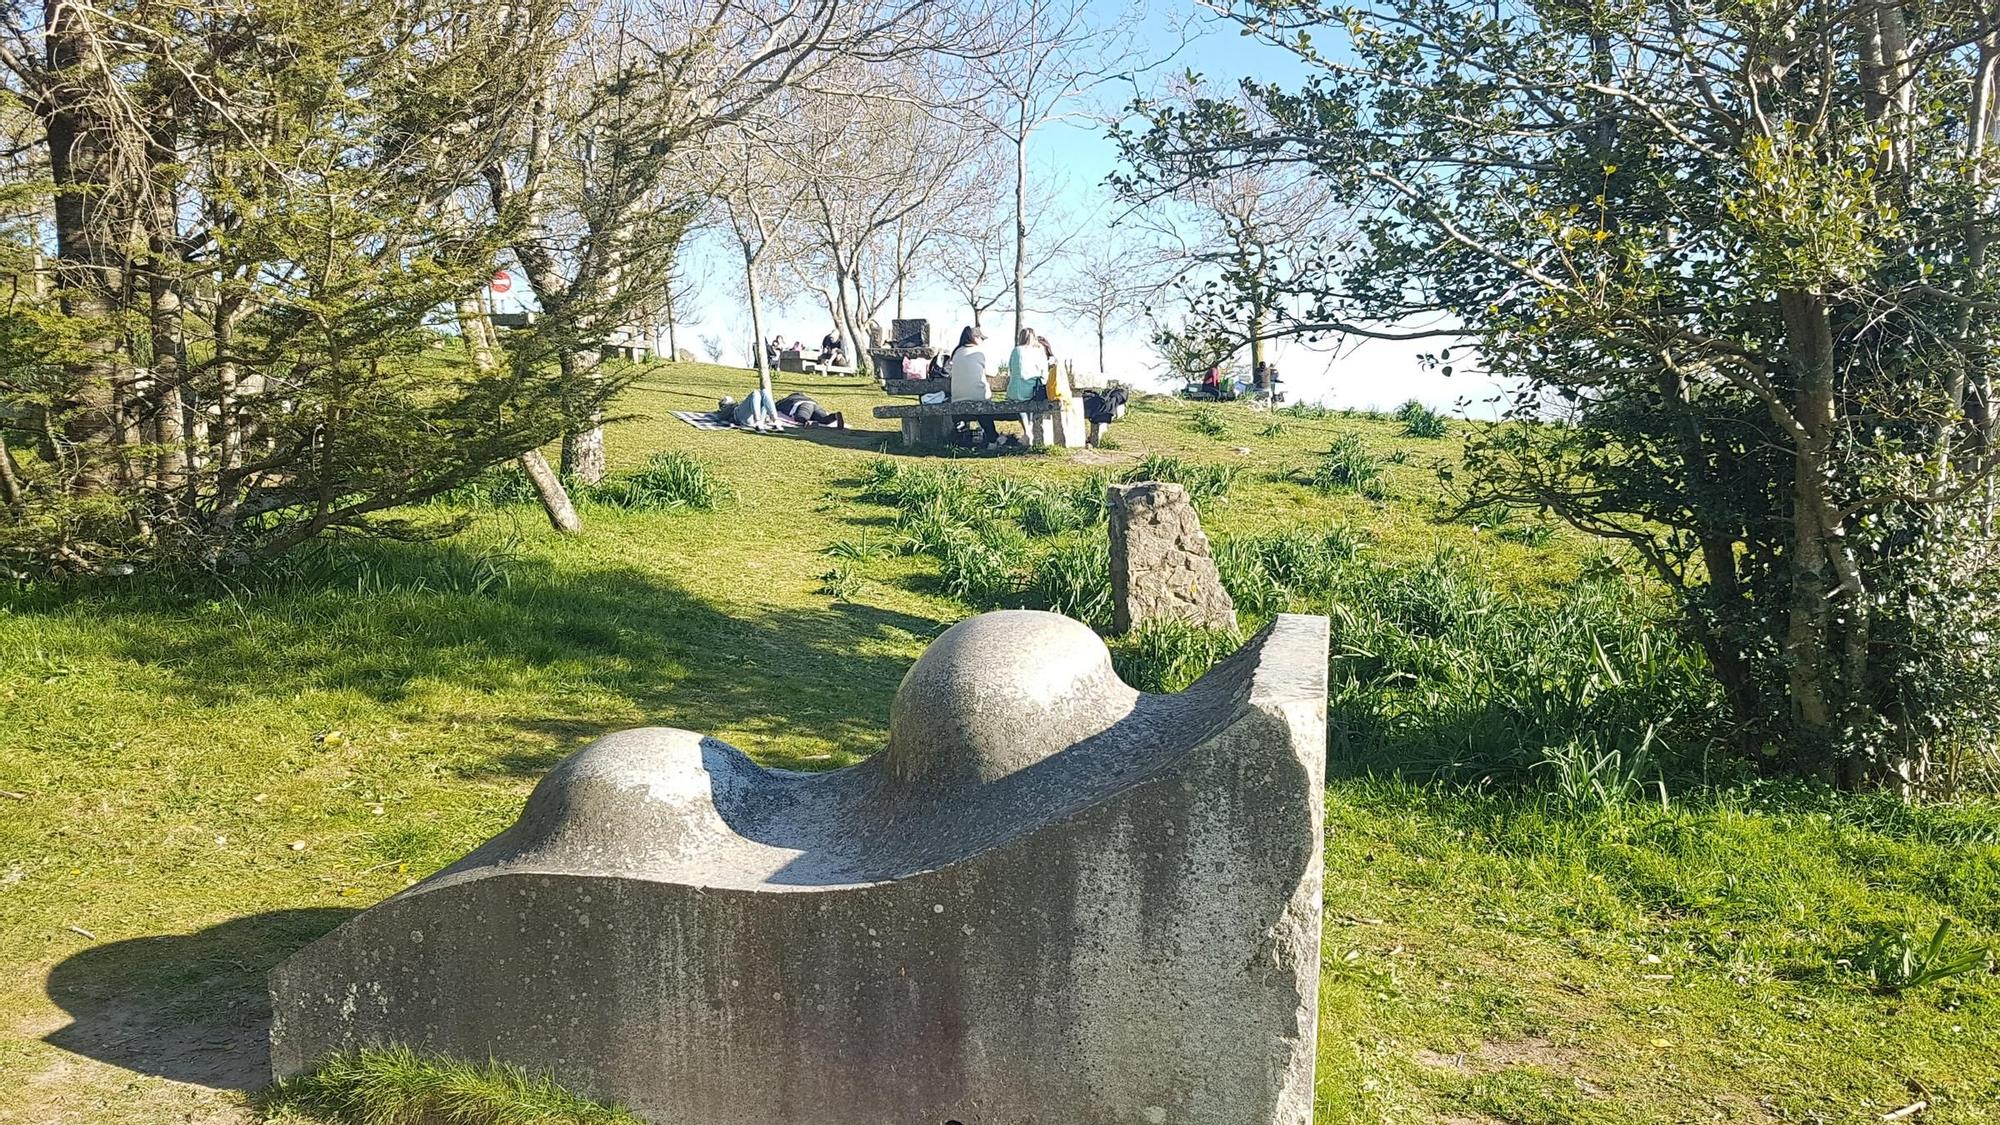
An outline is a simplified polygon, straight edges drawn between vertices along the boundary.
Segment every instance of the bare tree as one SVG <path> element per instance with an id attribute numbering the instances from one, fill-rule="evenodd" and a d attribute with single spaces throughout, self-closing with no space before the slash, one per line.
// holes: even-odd
<path id="1" fill-rule="evenodd" d="M 1094 331 L 1099 372 L 1107 375 L 1106 338 L 1110 330 L 1132 322 L 1144 309 L 1146 300 L 1160 288 L 1159 257 L 1155 252 L 1109 234 L 1086 241 L 1066 257 L 1066 267 L 1056 302 L 1057 310 L 1086 320 Z"/>
<path id="2" fill-rule="evenodd" d="M 1029 145 L 1034 134 L 1052 123 L 1084 117 L 1094 112 L 1090 100 L 1116 82 L 1132 80 L 1141 66 L 1134 40 L 1141 9 L 1125 10 L 1109 20 L 1100 17 L 1104 7 L 1081 0 L 1024 0 L 1005 24 L 1006 51 L 987 72 L 991 89 L 983 107 L 989 126 L 1004 140 L 1010 158 L 1013 201 L 1011 275 L 1015 332 L 1019 331 L 1029 308 L 1027 283 L 1031 270 Z M 1178 52 L 1167 52 L 1147 65 L 1161 65 Z"/>

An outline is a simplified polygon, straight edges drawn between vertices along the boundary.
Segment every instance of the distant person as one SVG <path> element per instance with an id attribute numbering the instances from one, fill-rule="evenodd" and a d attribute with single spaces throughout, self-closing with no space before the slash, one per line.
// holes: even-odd
<path id="1" fill-rule="evenodd" d="M 956 402 L 991 401 L 993 392 L 991 381 L 991 365 L 984 347 L 985 334 L 976 326 L 967 326 L 962 330 L 957 347 L 952 352 L 947 366 L 950 400 Z M 989 447 L 997 445 L 999 440 L 994 418 L 982 415 L 977 420 L 981 435 L 981 444 Z"/>
<path id="2" fill-rule="evenodd" d="M 1219 364 L 1212 364 L 1205 373 L 1201 382 L 1201 396 L 1212 399 L 1220 399 L 1221 368 Z"/>
<path id="3" fill-rule="evenodd" d="M 844 413 L 826 411 L 814 400 L 800 392 L 792 392 L 776 403 L 776 412 L 790 418 L 802 425 L 810 426 L 815 425 L 845 429 Z"/>
<path id="4" fill-rule="evenodd" d="M 1048 352 L 1037 342 L 1037 337 L 1031 328 L 1023 327 L 1017 335 L 1017 343 L 1010 356 L 1007 389 L 1007 401 L 1031 401 L 1037 398 L 1044 388 L 1049 364 Z"/>
<path id="5" fill-rule="evenodd" d="M 760 433 L 773 431 L 779 428 L 775 407 L 768 393 L 760 387 L 753 390 L 745 400 L 738 402 L 726 394 L 718 400 L 717 416 L 734 426 L 752 429 Z"/>
<path id="6" fill-rule="evenodd" d="M 830 364 L 835 365 L 842 365 L 842 343 L 835 332 L 830 331 L 823 338 L 820 352 L 818 356 L 818 363 L 823 366 Z"/>

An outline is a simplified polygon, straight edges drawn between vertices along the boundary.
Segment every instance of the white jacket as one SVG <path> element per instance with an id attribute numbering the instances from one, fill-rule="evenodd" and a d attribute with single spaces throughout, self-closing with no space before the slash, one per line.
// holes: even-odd
<path id="1" fill-rule="evenodd" d="M 948 364 L 950 396 L 953 401 L 984 401 L 993 398 L 989 379 L 991 367 L 989 359 L 981 344 L 974 344 L 954 352 Z"/>

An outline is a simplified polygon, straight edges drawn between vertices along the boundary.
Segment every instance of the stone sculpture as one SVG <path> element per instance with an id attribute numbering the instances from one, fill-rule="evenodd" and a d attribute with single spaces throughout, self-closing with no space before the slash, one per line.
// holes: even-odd
<path id="1" fill-rule="evenodd" d="M 762 769 L 730 746 L 685 730 L 647 729 L 611 734 L 565 760 L 538 785 L 518 822 L 453 866 L 352 919 L 274 970 L 273 1067 L 282 1078 L 355 1045 L 393 1043 L 550 1072 L 571 1088 L 672 1125 L 1300 1125 L 1311 1121 L 1320 935 L 1326 619 L 1285 615 L 1185 693 L 1145 696 L 1121 682 L 1094 632 L 1059 615 L 1011 610 L 972 618 L 943 633 L 908 672 L 894 701 L 888 748 L 862 765 L 820 776 Z"/>
<path id="2" fill-rule="evenodd" d="M 1185 488 L 1177 484 L 1148 481 L 1109 487 L 1108 515 L 1115 628 L 1121 633 L 1159 620 L 1178 619 L 1209 628 L 1233 629 L 1236 623 L 1234 603 L 1223 586 L 1193 504 Z"/>

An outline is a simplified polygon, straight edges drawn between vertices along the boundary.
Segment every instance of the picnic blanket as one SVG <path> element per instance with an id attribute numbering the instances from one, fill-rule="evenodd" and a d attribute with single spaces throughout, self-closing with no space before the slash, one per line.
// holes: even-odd
<path id="1" fill-rule="evenodd" d="M 720 418 L 712 411 L 701 412 L 693 411 L 673 411 L 673 415 L 699 430 L 720 431 L 736 428 L 731 423 Z M 778 428 L 795 428 L 800 424 L 789 416 L 781 413 L 777 417 Z"/>

